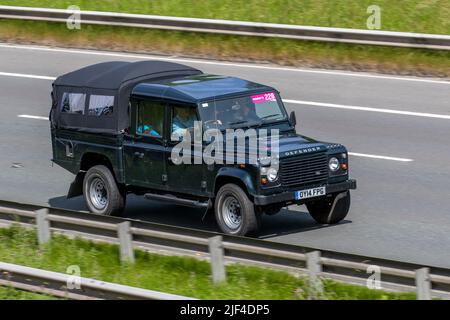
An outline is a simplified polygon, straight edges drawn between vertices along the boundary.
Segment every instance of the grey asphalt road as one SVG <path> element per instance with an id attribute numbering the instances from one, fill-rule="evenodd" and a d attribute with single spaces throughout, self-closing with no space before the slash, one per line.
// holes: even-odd
<path id="1" fill-rule="evenodd" d="M 346 221 L 334 226 L 319 226 L 311 219 L 304 207 L 290 207 L 279 215 L 265 217 L 261 237 L 268 240 L 429 265 L 450 267 L 450 118 L 450 83 L 436 79 L 422 79 L 328 71 L 291 69 L 265 65 L 248 65 L 188 59 L 186 63 L 210 73 L 234 75 L 277 87 L 286 99 L 351 106 L 357 108 L 332 108 L 304 103 L 286 103 L 287 109 L 297 111 L 298 132 L 321 140 L 344 143 L 353 153 L 379 156 L 412 159 L 408 162 L 372 157 L 350 156 L 351 176 L 358 180 L 358 189 L 352 193 L 352 207 Z M 111 60 L 135 60 L 146 58 L 135 55 L 114 55 L 98 52 L 74 52 L 67 50 L 32 49 L 20 46 L 12 47 L 0 44 L 0 199 L 86 210 L 81 198 L 66 200 L 65 195 L 73 176 L 50 162 L 51 150 L 48 121 L 17 117 L 21 115 L 48 116 L 50 102 L 51 80 L 31 78 L 22 74 L 53 77 L 89 64 Z M 135 197 L 129 197 L 125 217 L 209 230 L 217 230 L 213 219 L 201 221 L 202 211 L 164 205 Z M 382 112 L 389 109 L 402 111 L 396 114 Z M 377 108 L 375 113 L 359 107 Z M 434 119 L 422 113 L 439 114 Z"/>

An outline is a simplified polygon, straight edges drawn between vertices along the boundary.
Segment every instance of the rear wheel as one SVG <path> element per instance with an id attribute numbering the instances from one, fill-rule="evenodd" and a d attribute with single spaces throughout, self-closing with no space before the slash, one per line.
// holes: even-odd
<path id="1" fill-rule="evenodd" d="M 310 214 L 318 223 L 325 224 L 334 224 L 339 222 L 343 220 L 347 215 L 349 211 L 350 207 L 350 193 L 348 190 L 347 192 L 336 194 L 331 197 L 327 198 L 323 200 L 315 201 L 306 204 L 306 205 Z"/>
<path id="2" fill-rule="evenodd" d="M 222 232 L 227 234 L 244 236 L 257 231 L 259 226 L 258 216 L 255 212 L 254 205 L 245 192 L 238 186 L 234 184 L 226 184 L 219 189 L 215 202 L 215 214 L 216 220 Z"/>
<path id="3" fill-rule="evenodd" d="M 84 178 L 83 185 L 83 193 L 85 201 L 91 213 L 105 215 L 117 215 L 121 214 L 125 206 L 125 193 L 120 190 L 110 170 L 105 166 L 100 165 L 92 167 L 88 170 Z"/>

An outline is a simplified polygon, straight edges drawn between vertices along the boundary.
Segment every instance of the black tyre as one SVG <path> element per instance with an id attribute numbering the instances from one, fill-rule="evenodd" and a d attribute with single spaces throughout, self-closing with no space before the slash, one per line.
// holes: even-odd
<path id="1" fill-rule="evenodd" d="M 347 215 L 349 211 L 350 207 L 350 193 L 348 190 L 347 192 L 336 194 L 331 197 L 324 199 L 326 200 L 314 201 L 306 204 L 308 210 L 311 215 L 318 223 L 323 224 L 334 224 L 339 222 L 343 220 Z"/>
<path id="2" fill-rule="evenodd" d="M 91 213 L 105 215 L 120 215 L 125 207 L 126 195 L 121 190 L 117 184 L 113 175 L 107 167 L 102 165 L 98 165 L 89 169 L 84 177 L 83 186 L 83 193 L 85 201 Z"/>
<path id="3" fill-rule="evenodd" d="M 227 234 L 243 236 L 255 233 L 257 232 L 260 222 L 255 211 L 254 205 L 245 192 L 238 186 L 234 184 L 227 184 L 222 186 L 218 192 L 215 202 L 215 215 L 217 223 L 222 232 Z"/>
<path id="4" fill-rule="evenodd" d="M 262 210 L 264 214 L 269 215 L 275 215 L 279 213 L 282 210 L 283 206 L 281 205 L 268 205 L 270 206 L 263 207 Z"/>

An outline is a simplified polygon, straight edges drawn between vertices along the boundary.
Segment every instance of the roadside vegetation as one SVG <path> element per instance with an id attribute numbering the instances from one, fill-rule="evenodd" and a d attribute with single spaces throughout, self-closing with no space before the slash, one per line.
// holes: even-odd
<path id="1" fill-rule="evenodd" d="M 17 21 L 0 19 L 0 42 L 28 43 L 59 46 L 182 56 L 235 61 L 253 61 L 291 66 L 349 70 L 425 76 L 450 77 L 450 51 L 441 51 L 375 46 L 368 46 L 258 37 L 251 37 L 131 28 L 82 25 L 81 30 L 67 30 L 65 23 L 52 23 L 32 21 Z M 337 27 L 366 28 L 367 8 L 373 2 L 366 0 L 293 0 L 284 2 L 281 6 L 280 1 L 208 0 L 199 5 L 193 1 L 181 0 L 128 1 L 110 0 L 106 1 L 38 0 L 0 0 L 0 5 L 10 5 L 61 8 L 66 8 L 70 5 L 77 5 L 84 10 L 116 11 L 149 14 L 228 19 Z M 397 1 L 381 0 L 376 2 L 382 9 L 382 30 L 450 34 L 450 2 L 446 0 L 417 0 Z"/>
<path id="2" fill-rule="evenodd" d="M 68 30 L 64 23 L 0 20 L 0 42 L 27 43 L 45 45 L 145 53 L 182 56 L 245 62 L 250 62 L 254 61 L 288 66 L 305 67 L 377 72 L 393 74 L 446 77 L 450 77 L 450 51 L 436 51 L 415 49 L 339 44 L 282 39 L 251 37 L 236 37 L 228 35 L 206 34 L 159 30 L 83 25 L 81 30 Z"/>
<path id="3" fill-rule="evenodd" d="M 118 247 L 114 245 L 100 244 L 78 239 L 72 240 L 62 236 L 53 236 L 52 241 L 42 249 L 38 247 L 35 232 L 15 226 L 8 229 L 0 229 L 0 261 L 18 264 L 53 271 L 65 273 L 68 266 L 79 265 L 81 272 L 81 276 L 154 290 L 203 299 L 307 299 L 308 295 L 307 279 L 303 277 L 296 277 L 287 273 L 268 269 L 238 265 L 227 266 L 227 282 L 216 286 L 211 283 L 209 263 L 192 258 L 163 256 L 136 250 L 136 264 L 119 264 L 119 256 Z M 324 281 L 325 294 L 322 299 L 414 299 L 416 294 L 404 293 L 390 293 L 379 290 L 370 290 L 364 287 L 354 286 L 331 281 Z M 28 294 L 18 295 L 17 290 L 7 289 L 1 289 L 0 298 L 26 298 Z"/>
<path id="4" fill-rule="evenodd" d="M 0 300 L 55 300 L 56 298 L 50 296 L 23 291 L 8 287 L 1 287 L 0 285 Z"/>
<path id="5" fill-rule="evenodd" d="M 378 5 L 382 11 L 382 30 L 445 34 L 450 34 L 450 2 L 446 0 L 376 0 L 290 0 L 286 1 L 272 0 L 208 0 L 199 2 L 194 0 L 154 0 L 150 1 L 136 0 L 123 1 L 119 0 L 96 1 L 86 0 L 0 0 L 1 5 L 44 7 L 51 8 L 66 8 L 72 5 L 77 5 L 83 10 L 107 11 L 204 18 L 235 20 L 321 26 L 365 29 L 368 15 L 365 10 L 371 5 Z"/>

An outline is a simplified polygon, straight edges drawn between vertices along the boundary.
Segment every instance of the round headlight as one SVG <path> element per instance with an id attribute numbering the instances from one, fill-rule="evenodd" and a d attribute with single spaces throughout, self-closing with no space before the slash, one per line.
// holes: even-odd
<path id="1" fill-rule="evenodd" d="M 330 158 L 329 163 L 329 169 L 334 172 L 338 170 L 339 170 L 340 166 L 339 160 L 335 157 L 331 157 L 333 158 Z"/>
<path id="2" fill-rule="evenodd" d="M 273 181 L 277 180 L 278 176 L 278 170 L 274 168 L 269 168 L 267 171 L 267 177 L 270 182 L 275 182 Z"/>

